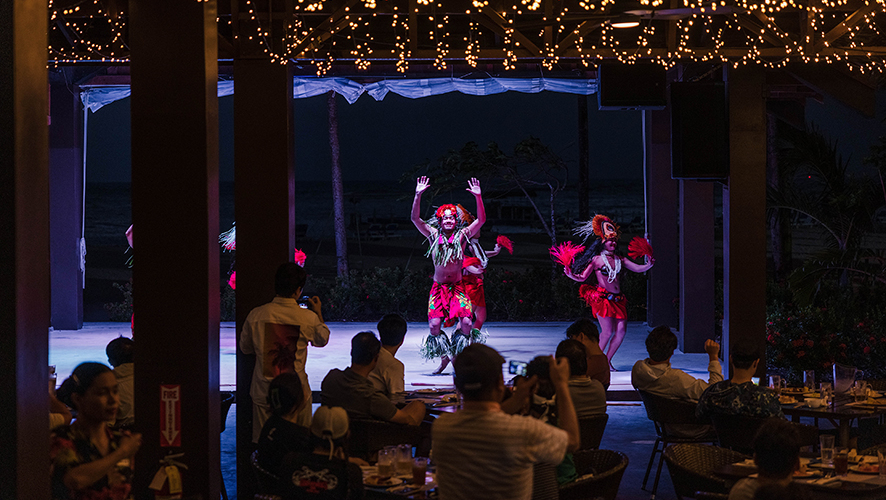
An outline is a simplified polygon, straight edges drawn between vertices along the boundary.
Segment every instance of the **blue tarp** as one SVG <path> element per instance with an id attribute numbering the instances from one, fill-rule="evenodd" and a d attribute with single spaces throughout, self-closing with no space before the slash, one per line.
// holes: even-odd
<path id="1" fill-rule="evenodd" d="M 536 93 L 545 90 L 555 92 L 589 95 L 597 92 L 597 80 L 587 79 L 527 78 L 497 78 L 493 77 L 478 79 L 443 78 L 421 79 L 384 80 L 377 82 L 362 84 L 346 78 L 297 78 L 293 80 L 293 98 L 305 98 L 323 94 L 331 90 L 343 96 L 349 103 L 353 103 L 365 92 L 378 101 L 382 101 L 389 92 L 408 98 L 418 98 L 453 92 L 459 92 L 470 95 L 491 95 L 511 90 L 526 93 Z M 131 88 L 127 85 L 86 87 L 81 92 L 81 99 L 85 107 L 94 112 L 106 105 L 129 96 Z M 218 96 L 222 97 L 234 94 L 234 82 L 228 80 L 218 82 Z"/>

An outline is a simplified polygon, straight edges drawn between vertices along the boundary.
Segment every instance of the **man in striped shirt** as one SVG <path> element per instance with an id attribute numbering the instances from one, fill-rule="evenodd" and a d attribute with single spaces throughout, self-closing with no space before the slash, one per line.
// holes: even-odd
<path id="1" fill-rule="evenodd" d="M 560 429 L 529 417 L 505 414 L 500 404 L 505 392 L 502 370 L 503 359 L 494 349 L 482 344 L 471 344 L 454 361 L 456 387 L 464 398 L 463 409 L 456 413 L 441 415 L 432 426 L 433 458 L 437 465 L 437 481 L 441 499 L 530 499 L 532 492 L 532 467 L 534 463 L 560 464 L 567 451 L 576 451 L 580 443 L 578 423 L 568 387 L 569 367 L 567 359 L 549 360 L 550 378 L 555 387 Z M 529 393 L 524 387 L 517 388 L 515 398 L 527 398 Z M 534 378 L 523 384 L 535 384 Z M 508 404 L 508 408 L 521 405 Z"/>

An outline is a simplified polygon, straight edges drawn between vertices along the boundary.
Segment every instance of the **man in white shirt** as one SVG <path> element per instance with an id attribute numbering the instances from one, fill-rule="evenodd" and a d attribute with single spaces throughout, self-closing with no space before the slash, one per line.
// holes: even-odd
<path id="1" fill-rule="evenodd" d="M 709 377 L 708 381 L 697 379 L 681 370 L 671 367 L 670 360 L 678 344 L 677 336 L 666 326 L 662 325 L 653 329 L 646 338 L 646 346 L 649 357 L 644 360 L 637 361 L 633 367 L 631 377 L 633 386 L 640 390 L 668 398 L 690 400 L 696 402 L 708 386 L 723 380 L 722 371 L 718 357 L 720 345 L 712 340 L 707 340 L 704 347 L 709 357 Z"/>
<path id="2" fill-rule="evenodd" d="M 392 313 L 384 316 L 378 323 L 377 328 L 382 345 L 377 364 L 368 377 L 370 381 L 378 390 L 382 391 L 387 398 L 392 399 L 398 393 L 405 392 L 404 376 L 405 368 L 403 363 L 395 357 L 397 352 L 402 345 L 407 331 L 407 323 L 400 315 Z"/>
<path id="3" fill-rule="evenodd" d="M 305 309 L 297 301 L 305 284 L 307 275 L 300 265 L 293 263 L 285 263 L 278 268 L 275 277 L 275 297 L 270 303 L 257 307 L 250 312 L 243 326 L 239 343 L 242 353 L 256 355 L 250 393 L 253 403 L 253 442 L 257 443 L 262 427 L 271 413 L 267 403 L 267 393 L 271 380 L 283 372 L 294 372 L 300 376 L 303 386 L 311 390 L 305 370 L 308 343 L 318 348 L 325 346 L 329 339 L 329 330 L 323 321 L 320 300 L 316 295 L 308 300 Z M 311 405 L 306 405 L 299 415 L 296 423 L 305 427 L 310 427 Z"/>
<path id="4" fill-rule="evenodd" d="M 555 360 L 551 357 L 549 366 L 551 382 L 555 385 L 560 429 L 530 417 L 506 414 L 500 405 L 505 389 L 502 372 L 503 358 L 493 349 L 483 344 L 473 344 L 466 347 L 454 361 L 454 383 L 464 399 L 463 409 L 455 413 L 442 414 L 433 424 L 432 433 L 434 459 L 437 464 L 437 482 L 441 499 L 530 500 L 532 492 L 532 468 L 534 463 L 560 464 L 567 451 L 575 451 L 580 444 L 578 423 L 568 387 L 569 365 L 566 359 Z M 512 398 L 528 399 L 528 392 L 518 389 Z M 534 377 L 528 383 L 536 383 Z"/>

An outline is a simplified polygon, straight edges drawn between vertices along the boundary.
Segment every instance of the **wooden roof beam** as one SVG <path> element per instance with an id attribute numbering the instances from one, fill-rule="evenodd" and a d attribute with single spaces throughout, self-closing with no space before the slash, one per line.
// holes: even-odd
<path id="1" fill-rule="evenodd" d="M 485 6 L 480 10 L 487 18 L 500 28 L 499 34 L 504 35 L 505 29 L 510 29 L 512 32 L 512 36 L 515 41 L 528 50 L 534 55 L 538 56 L 542 56 L 542 52 L 537 46 L 518 30 L 510 25 L 504 17 L 489 6 Z M 486 23 L 483 24 L 489 27 Z"/>
<path id="2" fill-rule="evenodd" d="M 342 25 L 344 17 L 352 6 L 357 4 L 360 0 L 348 0 L 342 5 L 325 20 L 316 27 L 300 42 L 296 45 L 291 54 L 301 55 L 312 48 L 319 47 L 325 41 L 331 37 L 335 29 Z"/>
<path id="3" fill-rule="evenodd" d="M 815 44 L 815 51 L 818 52 L 827 47 L 860 23 L 865 17 L 873 12 L 880 4 L 874 2 L 860 8 L 852 14 L 844 21 L 830 30 L 822 39 Z"/>
<path id="4" fill-rule="evenodd" d="M 557 45 L 558 47 L 555 53 L 558 57 L 562 55 L 576 44 L 580 38 L 585 36 L 600 27 L 602 23 L 598 21 L 592 21 L 588 20 L 583 22 Z"/>

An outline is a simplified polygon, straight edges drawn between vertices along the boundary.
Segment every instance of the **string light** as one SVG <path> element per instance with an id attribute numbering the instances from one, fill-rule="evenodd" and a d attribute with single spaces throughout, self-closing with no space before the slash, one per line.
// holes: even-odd
<path id="1" fill-rule="evenodd" d="M 533 62 L 550 69 L 565 60 L 590 66 L 602 59 L 615 59 L 629 64 L 644 59 L 669 67 L 681 62 L 717 62 L 735 67 L 755 63 L 777 69 L 792 62 L 838 64 L 861 74 L 886 71 L 886 41 L 880 27 L 886 20 L 886 0 L 752 0 L 683 0 L 667 9 L 662 0 L 644 0 L 627 12 L 641 22 L 637 28 L 617 29 L 606 22 L 615 17 L 621 0 L 565 0 L 543 10 L 541 0 L 503 0 L 492 9 L 488 0 L 471 0 L 467 10 L 454 9 L 455 3 L 438 0 L 349 0 L 334 4 L 320 0 L 295 0 L 287 8 L 269 0 L 239 0 L 241 9 L 236 20 L 222 13 L 218 20 L 220 32 L 232 33 L 242 54 L 261 54 L 282 65 L 294 60 L 315 65 L 318 76 L 328 73 L 334 66 L 349 63 L 364 72 L 376 60 L 395 61 L 397 71 L 405 74 L 413 58 L 430 61 L 440 71 L 459 59 L 476 68 L 481 60 L 496 62 L 508 70 L 516 69 L 519 62 Z M 49 65 L 74 64 L 80 62 L 129 63 L 127 13 L 117 8 L 109 12 L 103 0 L 49 0 Z"/>

